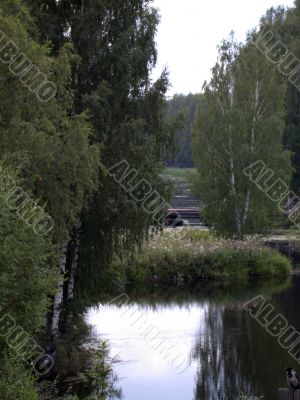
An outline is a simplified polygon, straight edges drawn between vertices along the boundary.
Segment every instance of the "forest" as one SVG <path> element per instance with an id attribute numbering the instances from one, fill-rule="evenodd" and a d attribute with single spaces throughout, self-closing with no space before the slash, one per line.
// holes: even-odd
<path id="1" fill-rule="evenodd" d="M 248 237 L 277 229 L 297 229 L 299 220 L 300 188 L 300 1 L 296 0 L 293 8 L 270 8 L 261 19 L 260 26 L 249 32 L 245 43 L 239 43 L 232 32 L 218 47 L 219 55 L 208 82 L 200 82 L 197 94 L 168 96 L 170 83 L 167 68 L 156 81 L 151 75 L 157 63 L 156 33 L 160 22 L 159 10 L 148 0 L 0 0 L 0 348 L 0 400 L 110 399 L 115 385 L 106 379 L 112 376 L 108 345 L 105 341 L 93 355 L 93 368 L 90 353 L 79 345 L 77 335 L 88 335 L 89 329 L 81 319 L 87 308 L 125 292 L 130 283 L 140 289 L 153 285 L 184 286 L 199 280 L 218 280 L 235 274 L 267 278 L 281 278 L 289 274 L 290 264 L 281 255 L 244 242 Z M 196 168 L 189 178 L 194 195 L 203 202 L 202 217 L 211 234 L 189 232 L 186 237 L 172 242 L 172 252 L 166 255 L 169 239 L 160 239 L 174 189 L 165 176 L 165 167 Z M 69 379 L 80 372 L 86 386 L 84 392 L 67 390 L 60 380 L 61 375 Z M 202 395 L 200 381 L 197 385 L 197 397 Z M 197 347 L 194 354 L 202 353 Z"/>
<path id="2" fill-rule="evenodd" d="M 192 152 L 192 133 L 195 121 L 197 108 L 201 96 L 198 94 L 190 94 L 187 95 L 175 94 L 168 102 L 168 112 L 171 117 L 181 116 L 182 120 L 180 127 L 175 133 L 174 138 L 174 143 L 175 147 L 174 154 L 171 158 L 166 160 L 166 167 L 187 168 L 191 168 L 194 166 Z"/>

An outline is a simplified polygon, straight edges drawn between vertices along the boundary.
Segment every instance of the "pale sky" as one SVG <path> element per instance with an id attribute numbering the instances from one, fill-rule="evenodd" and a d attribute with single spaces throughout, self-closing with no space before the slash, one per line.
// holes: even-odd
<path id="1" fill-rule="evenodd" d="M 210 71 L 217 59 L 217 46 L 233 29 L 239 41 L 244 41 L 247 32 L 258 25 L 261 16 L 265 14 L 266 10 L 271 7 L 281 5 L 292 7 L 294 0 L 154 0 L 154 6 L 160 10 L 161 20 L 156 39 L 158 50 L 158 65 L 152 77 L 157 78 L 165 65 L 170 73 L 171 88 L 169 94 L 180 93 L 187 94 L 200 92 L 204 81 L 210 79 Z"/>

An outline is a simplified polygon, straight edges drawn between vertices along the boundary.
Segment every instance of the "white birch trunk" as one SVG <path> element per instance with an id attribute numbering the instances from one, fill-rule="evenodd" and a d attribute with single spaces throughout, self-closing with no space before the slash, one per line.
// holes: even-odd
<path id="1" fill-rule="evenodd" d="M 240 211 L 237 202 L 236 182 L 234 168 L 234 158 L 232 146 L 232 140 L 230 136 L 229 140 L 230 158 L 230 183 L 232 192 L 235 202 L 235 217 L 236 229 L 236 233 L 239 239 L 242 238 L 242 233 L 240 215 Z"/>
<path id="2" fill-rule="evenodd" d="M 234 154 L 232 138 L 232 126 L 230 122 L 229 127 L 229 151 L 230 173 L 230 184 L 235 203 L 234 208 L 235 215 L 236 233 L 238 238 L 242 238 L 242 230 L 241 223 L 240 212 L 237 200 L 236 180 L 235 175 L 235 169 Z M 230 70 L 229 89 L 228 95 L 229 97 L 230 113 L 234 112 L 233 111 L 234 101 L 234 96 L 235 84 L 233 74 Z"/>
<path id="3" fill-rule="evenodd" d="M 259 114 L 259 98 L 260 100 L 259 82 L 257 78 L 256 83 L 255 91 L 254 106 L 254 114 L 252 122 L 251 131 L 250 155 L 250 160 L 252 164 L 253 159 L 255 142 L 255 131 L 257 119 L 259 118 L 258 112 Z M 251 187 L 250 181 L 248 179 L 248 185 L 247 192 L 245 198 L 244 204 L 243 223 L 243 227 L 244 229 L 246 225 L 248 220 L 249 209 L 250 205 Z"/>
<path id="4" fill-rule="evenodd" d="M 59 250 L 60 257 L 59 260 L 59 282 L 56 294 L 54 299 L 52 316 L 51 320 L 50 329 L 50 334 L 53 340 L 58 336 L 60 315 L 61 313 L 63 301 L 63 294 L 64 280 L 66 268 L 67 254 L 67 247 L 68 243 L 66 240 L 61 246 Z"/>
<path id="5" fill-rule="evenodd" d="M 250 203 L 251 190 L 250 187 L 248 187 L 244 203 L 244 210 L 243 223 L 243 227 L 244 229 L 246 225 L 248 220 L 248 215 L 249 211 Z"/>
<path id="6" fill-rule="evenodd" d="M 75 275 L 78 263 L 80 248 L 80 234 L 79 229 L 76 231 L 73 256 L 72 262 L 70 268 L 70 274 L 69 278 L 67 294 L 67 299 L 71 301 L 74 297 L 74 293 Z"/>

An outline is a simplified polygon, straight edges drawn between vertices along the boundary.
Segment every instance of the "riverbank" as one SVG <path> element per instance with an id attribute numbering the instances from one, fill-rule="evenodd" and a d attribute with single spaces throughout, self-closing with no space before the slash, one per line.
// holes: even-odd
<path id="1" fill-rule="evenodd" d="M 166 230 L 161 234 L 153 236 L 143 247 L 139 252 L 138 250 L 131 260 L 126 262 L 118 260 L 115 268 L 120 268 L 120 263 L 125 267 L 127 278 L 132 285 L 151 284 L 163 284 L 178 286 L 192 286 L 201 281 L 239 281 L 252 279 L 263 280 L 272 279 L 283 280 L 291 273 L 292 267 L 289 259 L 276 251 L 266 247 L 260 242 L 250 240 L 245 242 L 217 238 L 205 231 L 187 230 L 185 237 L 181 239 L 182 231 L 172 230 Z"/>

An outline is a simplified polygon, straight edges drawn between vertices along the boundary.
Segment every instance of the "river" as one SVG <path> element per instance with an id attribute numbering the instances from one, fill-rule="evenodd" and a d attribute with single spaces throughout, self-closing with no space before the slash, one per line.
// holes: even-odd
<path id="1" fill-rule="evenodd" d="M 287 387 L 285 376 L 285 367 L 294 366 L 297 370 L 297 364 L 269 333 L 252 317 L 243 308 L 243 304 L 258 295 L 262 295 L 275 306 L 275 313 L 282 313 L 295 328 L 300 329 L 300 276 L 294 276 L 289 282 L 281 285 L 270 284 L 260 286 L 253 284 L 246 287 L 228 285 L 224 288 L 208 284 L 191 293 L 184 293 L 167 290 L 161 291 L 153 290 L 146 293 L 127 293 L 130 300 L 126 305 L 126 297 L 111 300 L 111 304 L 101 305 L 89 309 L 86 315 L 87 322 L 92 325 L 96 336 L 109 342 L 111 350 L 111 356 L 118 360 L 114 365 L 123 400 L 238 400 L 241 393 L 247 394 L 249 399 L 253 399 L 255 395 L 263 395 L 265 400 L 276 400 L 278 387 Z"/>

